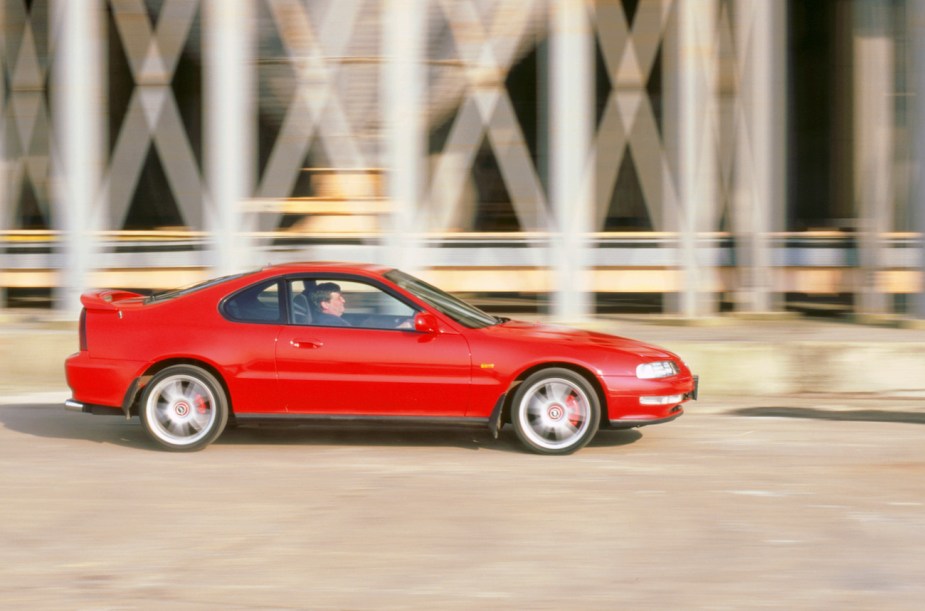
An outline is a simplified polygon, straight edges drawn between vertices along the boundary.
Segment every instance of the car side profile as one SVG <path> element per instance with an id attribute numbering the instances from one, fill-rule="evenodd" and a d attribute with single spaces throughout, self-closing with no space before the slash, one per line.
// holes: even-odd
<path id="1" fill-rule="evenodd" d="M 676 354 L 641 342 L 605 334 L 496 317 L 410 275 L 384 266 L 340 263 L 301 263 L 270 266 L 258 271 L 213 279 L 187 288 L 146 296 L 122 290 L 96 290 L 83 294 L 79 330 L 80 350 L 65 361 L 72 396 L 65 407 L 81 412 L 138 416 L 151 439 L 171 451 L 199 450 L 218 438 L 230 422 L 365 418 L 467 423 L 487 426 L 495 436 L 508 423 L 526 448 L 541 454 L 568 454 L 586 445 L 600 428 L 630 428 L 670 421 L 683 413 L 682 403 L 697 398 L 698 380 Z"/>

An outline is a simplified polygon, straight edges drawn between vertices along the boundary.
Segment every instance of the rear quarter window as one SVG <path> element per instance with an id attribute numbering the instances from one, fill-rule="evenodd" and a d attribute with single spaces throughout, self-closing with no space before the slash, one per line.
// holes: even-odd
<path id="1" fill-rule="evenodd" d="M 239 292 L 226 299 L 222 306 L 221 311 L 228 319 L 239 322 L 270 323 L 281 323 L 283 316 L 281 305 L 279 281 L 271 283 L 250 287 Z"/>

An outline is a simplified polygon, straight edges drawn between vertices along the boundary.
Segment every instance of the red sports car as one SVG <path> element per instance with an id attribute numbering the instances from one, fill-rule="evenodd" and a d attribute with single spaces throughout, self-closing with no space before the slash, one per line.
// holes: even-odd
<path id="1" fill-rule="evenodd" d="M 114 289 L 84 293 L 80 321 L 80 351 L 66 359 L 66 374 L 73 398 L 65 403 L 69 409 L 97 414 L 138 415 L 151 438 L 170 450 L 197 450 L 214 441 L 230 421 L 297 419 L 380 418 L 485 424 L 496 437 L 503 424 L 511 422 L 520 440 L 531 450 L 545 454 L 567 454 L 584 446 L 600 428 L 629 428 L 669 421 L 683 414 L 682 403 L 697 396 L 697 380 L 680 358 L 666 350 L 625 338 L 492 316 L 406 273 L 381 266 L 331 263 L 275 265 L 255 272 L 214 279 L 188 288 L 146 296 Z"/>

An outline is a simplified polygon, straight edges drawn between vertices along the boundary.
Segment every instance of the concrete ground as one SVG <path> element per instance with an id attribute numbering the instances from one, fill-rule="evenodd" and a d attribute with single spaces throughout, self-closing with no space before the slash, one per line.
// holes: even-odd
<path id="1" fill-rule="evenodd" d="M 925 593 L 920 566 L 925 553 L 925 451 L 921 442 L 925 413 L 914 399 L 819 397 L 770 398 L 746 397 L 700 401 L 675 422 L 637 430 L 601 433 L 588 447 L 569 457 L 540 457 L 523 452 L 509 428 L 496 441 L 483 429 L 312 426 L 282 429 L 234 429 L 199 454 L 175 454 L 156 450 L 136 420 L 69 413 L 56 404 L 20 401 L 0 406 L 0 600 L 6 608 L 133 609 L 406 609 L 920 609 Z"/>

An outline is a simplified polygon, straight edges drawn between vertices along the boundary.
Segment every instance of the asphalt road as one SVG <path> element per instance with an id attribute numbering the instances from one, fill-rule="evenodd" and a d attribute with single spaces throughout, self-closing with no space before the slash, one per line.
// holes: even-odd
<path id="1" fill-rule="evenodd" d="M 634 431 L 601 433 L 590 446 L 569 458 L 526 455 L 508 428 L 496 442 L 482 429 L 330 427 L 231 430 L 205 451 L 188 455 L 159 451 L 146 438 L 138 421 L 70 413 L 55 405 L 0 405 L 0 606 L 5 608 L 352 609 L 920 609 L 925 596 L 922 568 L 925 557 L 925 417 L 908 403 L 871 406 L 740 400 L 709 408 L 704 402 L 673 423 Z"/>

